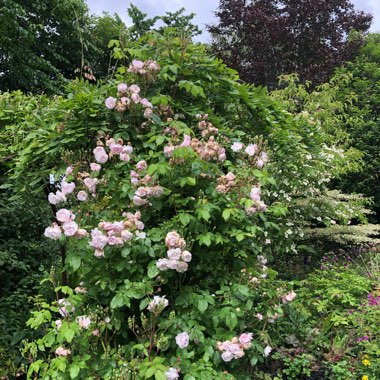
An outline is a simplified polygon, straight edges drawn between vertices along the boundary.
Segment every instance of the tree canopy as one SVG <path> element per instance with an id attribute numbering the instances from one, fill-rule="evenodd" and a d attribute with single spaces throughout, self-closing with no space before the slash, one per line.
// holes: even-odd
<path id="1" fill-rule="evenodd" d="M 367 32 L 370 26 L 372 16 L 363 12 L 355 10 L 353 4 L 347 0 L 335 0 L 331 1 L 321 0 L 306 1 L 302 0 L 260 0 L 256 1 L 242 0 L 221 0 L 218 9 L 215 13 L 219 20 L 218 24 L 209 26 L 208 30 L 212 35 L 212 45 L 214 52 L 230 66 L 238 71 L 242 79 L 248 82 L 275 88 L 278 82 L 277 77 L 282 74 L 298 73 L 302 82 L 309 81 L 316 85 L 326 82 L 336 67 L 353 58 L 362 44 L 362 34 Z"/>

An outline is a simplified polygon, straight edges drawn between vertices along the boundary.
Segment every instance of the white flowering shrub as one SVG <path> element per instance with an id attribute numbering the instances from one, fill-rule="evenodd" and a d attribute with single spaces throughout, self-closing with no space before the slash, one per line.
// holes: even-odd
<path id="1" fill-rule="evenodd" d="M 284 311 L 296 296 L 291 285 L 277 280 L 267 261 L 291 249 L 295 233 L 291 228 L 303 214 L 301 209 L 297 215 L 298 201 L 316 191 L 323 191 L 323 156 L 317 128 L 312 138 L 309 130 L 298 129 L 295 119 L 265 94 L 238 83 L 236 73 L 205 54 L 204 48 L 183 39 L 149 35 L 141 42 L 123 50 L 118 46 L 116 52 L 131 63 L 119 69 L 118 79 L 96 89 L 82 83 L 73 83 L 66 99 L 54 99 L 45 116 L 56 128 L 49 128 L 31 142 L 27 140 L 13 177 L 19 181 L 29 177 L 24 163 L 30 158 L 39 173 L 63 175 L 60 186 L 46 195 L 55 215 L 51 225 L 46 227 L 45 236 L 56 241 L 63 253 L 63 277 L 59 284 L 54 276 L 50 278 L 57 294 L 57 302 L 40 302 L 27 324 L 41 332 L 41 339 L 25 343 L 24 354 L 30 362 L 28 376 L 46 379 L 179 379 L 249 379 L 277 346 L 272 334 L 278 318 L 284 318 Z"/>

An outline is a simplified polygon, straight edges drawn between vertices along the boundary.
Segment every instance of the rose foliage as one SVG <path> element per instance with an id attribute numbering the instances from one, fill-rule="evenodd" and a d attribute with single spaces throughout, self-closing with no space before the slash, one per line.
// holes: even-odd
<path id="1" fill-rule="evenodd" d="M 268 263 L 280 256 L 297 253 L 296 237 L 307 218 L 301 203 L 324 193 L 326 181 L 345 164 L 345 152 L 326 144 L 321 126 L 307 118 L 294 117 L 263 91 L 239 83 L 237 73 L 205 53 L 205 47 L 171 35 L 150 34 L 122 49 L 115 43 L 115 51 L 130 63 L 119 68 L 117 78 L 97 87 L 73 81 L 66 97 L 55 98 L 27 122 L 35 123 L 35 133 L 22 140 L 12 176 L 15 188 L 27 192 L 40 191 L 51 172 L 64 179 L 47 197 L 55 214 L 51 226 L 46 226 L 45 235 L 66 251 L 62 268 L 68 275 L 68 284 L 62 284 L 53 276 L 49 278 L 57 294 L 56 301 L 39 299 L 28 325 L 41 333 L 39 340 L 25 342 L 24 354 L 30 362 L 29 375 L 44 379 L 91 378 L 114 379 L 248 379 L 255 376 L 276 347 L 276 324 L 296 296 L 292 284 L 280 281 Z"/>

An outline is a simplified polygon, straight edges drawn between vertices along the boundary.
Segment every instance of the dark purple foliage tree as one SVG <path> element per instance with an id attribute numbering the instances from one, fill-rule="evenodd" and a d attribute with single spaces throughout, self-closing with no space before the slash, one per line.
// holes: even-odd
<path id="1" fill-rule="evenodd" d="M 277 77 L 282 74 L 298 73 L 302 82 L 311 81 L 314 86 L 324 82 L 330 77 L 334 68 L 355 57 L 363 42 L 362 36 L 368 31 L 372 20 L 372 16 L 361 11 L 356 11 L 352 3 L 348 0 L 258 0 L 254 1 L 246 0 L 221 0 L 218 9 L 215 13 L 219 20 L 219 24 L 207 27 L 212 36 L 212 45 L 214 52 L 228 64 L 239 72 L 242 79 L 248 82 L 267 86 L 272 89 L 278 84 Z"/>

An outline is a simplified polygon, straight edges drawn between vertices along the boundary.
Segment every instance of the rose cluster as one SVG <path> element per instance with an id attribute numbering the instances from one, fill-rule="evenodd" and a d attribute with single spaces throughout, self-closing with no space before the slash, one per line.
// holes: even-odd
<path id="1" fill-rule="evenodd" d="M 139 238 L 145 237 L 145 234 L 141 232 L 144 228 L 144 224 L 140 219 L 142 214 L 138 211 L 134 214 L 130 213 L 130 212 L 123 214 L 126 218 L 126 220 L 122 221 L 109 222 L 103 221 L 98 224 L 98 228 L 93 229 L 91 232 L 91 237 L 90 246 L 95 249 L 94 256 L 97 257 L 104 257 L 104 249 L 107 245 L 112 247 L 113 246 L 119 247 L 132 240 L 135 235 Z"/>
<path id="2" fill-rule="evenodd" d="M 56 223 L 54 223 L 49 227 L 46 228 L 44 234 L 48 238 L 55 240 L 59 240 L 62 235 L 63 230 L 64 235 L 68 237 L 76 236 L 79 238 L 85 238 L 88 234 L 86 230 L 79 228 L 78 224 L 74 220 L 76 215 L 72 213 L 72 211 L 65 209 L 61 209 L 57 211 L 56 216 L 57 221 L 61 224 L 61 226 Z"/>
<path id="3" fill-rule="evenodd" d="M 230 340 L 222 342 L 217 342 L 217 346 L 218 350 L 222 352 L 221 356 L 224 362 L 228 362 L 232 360 L 232 359 L 236 359 L 240 358 L 244 356 L 244 350 L 251 347 L 252 333 L 242 333 L 239 337 L 235 337 Z"/>
<path id="4" fill-rule="evenodd" d="M 163 186 L 155 185 L 153 179 L 150 175 L 146 175 L 142 178 L 140 178 L 141 172 L 148 168 L 147 164 L 145 160 L 140 160 L 136 165 L 136 171 L 134 170 L 130 171 L 131 178 L 131 182 L 134 186 L 145 185 L 137 188 L 133 197 L 133 203 L 137 206 L 141 206 L 149 203 L 149 198 L 162 196 L 164 190 Z"/>
<path id="5" fill-rule="evenodd" d="M 116 142 L 114 138 L 109 138 L 105 143 L 109 150 L 109 152 L 107 153 L 101 141 L 98 142 L 98 145 L 93 151 L 95 158 L 98 164 L 103 164 L 108 161 L 109 158 L 116 155 L 119 156 L 120 160 L 126 162 L 130 161 L 130 156 L 134 149 L 131 145 L 124 145 L 122 139 L 118 139 Z M 95 171 L 99 171 L 100 167 L 95 164 L 91 164 L 91 170 Z"/>
<path id="6" fill-rule="evenodd" d="M 230 172 L 225 175 L 218 178 L 217 180 L 218 184 L 216 188 L 216 191 L 219 193 L 226 193 L 231 189 L 236 186 L 235 179 L 236 178 L 234 174 Z"/>
<path id="7" fill-rule="evenodd" d="M 251 207 L 247 207 L 245 210 L 247 215 L 251 216 L 257 212 L 264 211 L 267 209 L 267 205 L 262 201 L 261 200 L 261 191 L 260 187 L 254 187 L 251 189 L 250 196 L 251 200 L 253 201 L 253 205 Z"/>
<path id="8" fill-rule="evenodd" d="M 266 152 L 262 151 L 260 153 L 260 147 L 256 144 L 250 144 L 245 148 L 244 153 L 251 157 L 255 157 L 256 163 L 257 168 L 262 169 L 264 166 L 268 161 L 268 156 Z M 244 144 L 240 142 L 234 142 L 231 146 L 231 150 L 236 153 L 238 153 L 244 148 Z"/>
<path id="9" fill-rule="evenodd" d="M 131 73 L 134 73 L 139 74 L 145 76 L 151 77 L 160 70 L 160 66 L 157 62 L 152 60 L 148 60 L 144 62 L 140 60 L 133 60 L 129 67 L 127 71 Z"/>
<path id="10" fill-rule="evenodd" d="M 290 292 L 286 294 L 281 297 L 282 299 L 282 303 L 284 304 L 292 302 L 295 298 L 296 296 L 296 294 L 293 290 L 291 291 Z"/>
<path id="11" fill-rule="evenodd" d="M 201 132 L 201 136 L 204 138 L 208 137 L 210 135 L 214 135 L 218 134 L 218 128 L 214 127 L 214 126 L 211 122 L 207 121 L 208 115 L 209 114 L 202 115 L 198 114 L 197 117 L 199 119 L 203 119 L 198 123 L 198 127 Z"/>
<path id="12" fill-rule="evenodd" d="M 117 93 L 118 99 L 114 97 L 110 96 L 105 100 L 105 104 L 108 109 L 115 109 L 120 112 L 124 112 L 128 108 L 130 108 L 138 104 L 142 105 L 145 108 L 144 115 L 146 118 L 150 118 L 153 113 L 153 105 L 145 98 L 140 98 L 140 92 L 141 90 L 139 86 L 135 84 L 129 86 L 124 83 L 120 83 L 117 88 Z"/>
<path id="13" fill-rule="evenodd" d="M 215 140 L 214 136 L 211 136 L 207 142 L 203 142 L 195 138 L 189 138 L 191 137 L 185 134 L 184 141 L 179 145 L 171 145 L 165 146 L 164 151 L 164 155 L 167 157 L 171 157 L 174 150 L 180 147 L 191 147 L 198 156 L 202 159 L 206 161 L 210 161 L 215 160 L 223 163 L 226 159 L 225 149 L 218 144 Z"/>
<path id="14" fill-rule="evenodd" d="M 66 175 L 70 175 L 72 173 L 73 169 L 70 165 L 66 170 L 65 175 L 62 180 L 61 185 L 61 190 L 57 190 L 56 193 L 50 192 L 48 195 L 48 199 L 49 203 L 55 205 L 61 202 L 66 202 L 67 200 L 67 195 L 72 193 L 74 191 L 76 184 L 73 182 L 68 183 L 66 180 Z"/>
<path id="15" fill-rule="evenodd" d="M 167 254 L 167 258 L 163 258 L 158 260 L 156 264 L 159 270 L 164 271 L 170 269 L 175 270 L 180 273 L 187 271 L 188 265 L 192 258 L 192 254 L 188 251 L 184 250 L 186 246 L 185 241 L 177 232 L 173 231 L 168 233 L 165 239 L 165 243 L 168 249 Z"/>

